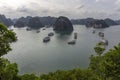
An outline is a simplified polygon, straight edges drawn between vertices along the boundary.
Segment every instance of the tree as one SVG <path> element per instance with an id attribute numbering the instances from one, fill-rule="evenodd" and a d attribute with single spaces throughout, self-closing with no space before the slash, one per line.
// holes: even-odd
<path id="1" fill-rule="evenodd" d="M 10 51 L 12 50 L 10 46 L 10 43 L 15 42 L 17 39 L 15 35 L 15 33 L 10 30 L 6 29 L 8 28 L 6 27 L 1 23 L 0 22 L 0 80 L 13 80 L 14 78 L 14 76 L 15 78 L 18 72 L 17 65 L 18 64 L 13 63 L 12 65 L 7 59 L 1 58 L 1 56 L 2 56 L 6 54 Z"/>
<path id="2" fill-rule="evenodd" d="M 117 45 L 119 46 L 114 46 L 114 49 L 111 49 L 107 52 L 100 56 L 100 55 L 95 56 L 91 56 L 90 59 L 90 63 L 89 67 L 94 74 L 95 74 L 98 79 L 103 80 L 119 80 L 120 78 L 120 44 Z M 101 50 L 103 50 L 102 48 Z M 99 53 L 99 50 L 98 51 Z"/>
<path id="3" fill-rule="evenodd" d="M 34 75 L 36 74 L 25 74 L 21 76 L 21 80 L 38 80 L 40 79 L 36 76 Z"/>
<path id="4" fill-rule="evenodd" d="M 17 75 L 18 71 L 17 64 L 16 63 L 12 63 L 12 65 L 7 59 L 1 58 L 0 59 L 0 80 L 13 80 Z"/>
<path id="5" fill-rule="evenodd" d="M 98 46 L 94 47 L 94 51 L 98 54 L 96 55 L 99 55 L 100 57 L 101 53 L 102 55 L 105 50 L 105 48 L 102 48 L 105 46 L 96 45 Z"/>
<path id="6" fill-rule="evenodd" d="M 6 54 L 10 51 L 12 50 L 10 46 L 11 41 L 12 42 L 15 42 L 17 39 L 15 35 L 15 33 L 10 30 L 6 29 L 8 28 L 6 27 L 1 23 L 0 24 L 0 57 Z"/>
<path id="7" fill-rule="evenodd" d="M 120 78 L 120 44 L 119 42 L 118 46 L 114 46 L 114 49 L 110 49 L 103 57 L 103 61 L 101 62 L 102 66 L 102 69 L 104 69 L 103 72 L 104 70 L 104 74 L 106 78 L 106 79 L 117 80 L 119 80 Z"/>

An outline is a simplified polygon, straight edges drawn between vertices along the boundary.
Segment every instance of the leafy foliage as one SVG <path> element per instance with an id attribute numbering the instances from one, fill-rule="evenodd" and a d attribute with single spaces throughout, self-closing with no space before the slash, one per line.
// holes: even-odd
<path id="1" fill-rule="evenodd" d="M 7 51 L 8 53 L 11 49 L 10 44 L 11 42 L 15 42 L 17 39 L 15 35 L 15 33 L 10 30 L 6 29 L 8 28 L 6 27 L 1 23 L 0 24 L 0 57 L 4 55 L 5 54 L 7 54 Z"/>
<path id="2" fill-rule="evenodd" d="M 90 60 L 91 60 L 90 64 L 90 68 L 93 72 L 94 73 L 96 74 L 94 75 L 98 75 L 96 76 L 102 80 L 119 80 L 120 78 L 120 44 L 117 45 L 119 46 L 115 46 L 114 49 L 110 49 L 108 52 L 101 56 L 97 55 L 98 56 L 91 56 Z"/>
<path id="3" fill-rule="evenodd" d="M 17 76 L 18 71 L 17 64 L 15 63 L 11 64 L 7 59 L 1 58 L 0 59 L 0 80 L 13 80 L 13 78 Z"/>
<path id="4" fill-rule="evenodd" d="M 36 76 L 34 75 L 36 74 L 25 74 L 21 76 L 21 80 L 38 80 L 40 79 Z"/>
<path id="5" fill-rule="evenodd" d="M 17 39 L 14 32 L 11 31 L 6 28 L 8 27 L 6 27 L 2 24 L 0 22 L 0 57 L 6 54 L 11 50 L 12 50 L 10 46 L 11 41 L 12 42 L 15 42 Z M 14 76 L 15 78 L 18 72 L 17 64 L 16 63 L 10 64 L 10 63 L 7 59 L 1 58 L 0 59 L 0 80 L 13 80 Z"/>
<path id="6" fill-rule="evenodd" d="M 104 52 L 105 48 L 98 46 L 97 45 L 94 49 L 98 56 L 99 55 L 100 55 Z"/>
<path id="7" fill-rule="evenodd" d="M 84 70 L 78 69 L 72 69 L 74 70 L 62 71 L 59 70 L 53 73 L 50 73 L 47 75 L 44 74 L 40 76 L 40 79 L 43 80 L 96 80 L 94 76 L 93 78 L 93 73 L 89 70 L 88 69 Z"/>

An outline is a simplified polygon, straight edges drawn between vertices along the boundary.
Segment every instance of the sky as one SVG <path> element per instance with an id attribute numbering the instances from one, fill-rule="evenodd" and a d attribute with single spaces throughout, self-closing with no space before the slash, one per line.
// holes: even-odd
<path id="1" fill-rule="evenodd" d="M 120 19 L 120 0 L 0 0 L 0 14 L 3 14 L 9 18 L 18 18 L 24 16 L 22 17 L 29 16 L 55 16 L 53 17 L 65 16 L 71 19 L 80 19 L 90 17 L 100 19 L 109 18 L 116 19 L 114 20 Z"/>

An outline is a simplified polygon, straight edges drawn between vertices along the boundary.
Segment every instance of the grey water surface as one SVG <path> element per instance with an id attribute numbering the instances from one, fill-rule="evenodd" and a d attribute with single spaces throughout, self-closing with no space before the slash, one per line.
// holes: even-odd
<path id="1" fill-rule="evenodd" d="M 120 42 L 120 26 L 112 26 L 108 28 L 104 29 L 98 29 L 94 30 L 97 32 L 94 34 L 92 33 L 93 29 L 91 28 L 86 28 L 85 26 L 81 25 L 74 25 L 74 31 L 69 35 L 62 35 L 55 33 L 54 33 L 55 35 L 51 37 L 51 41 L 47 43 L 43 43 L 43 38 L 47 36 L 49 32 L 54 32 L 52 28 L 46 28 L 46 30 L 40 30 L 40 33 L 36 33 L 36 31 L 34 30 L 30 31 L 26 31 L 26 29 L 24 28 L 13 28 L 13 31 L 16 32 L 17 38 L 18 36 L 18 41 L 14 43 L 12 43 L 12 46 L 13 50 L 3 57 L 10 59 L 9 60 L 12 62 L 14 62 L 18 64 L 19 72 L 19 74 L 28 73 L 42 74 L 44 73 L 53 72 L 57 70 L 67 70 L 80 67 L 81 68 L 87 68 L 89 64 L 89 59 L 90 55 L 95 54 L 93 47 L 94 48 L 96 44 L 96 43 L 100 41 L 101 38 L 98 36 L 98 32 L 104 32 L 105 36 L 105 39 L 109 41 L 109 43 L 108 47 L 105 48 L 108 49 L 109 49 L 116 45 Z M 76 32 L 78 33 L 78 38 L 75 45 L 68 45 L 67 42 L 74 39 L 73 38 L 74 32 Z"/>

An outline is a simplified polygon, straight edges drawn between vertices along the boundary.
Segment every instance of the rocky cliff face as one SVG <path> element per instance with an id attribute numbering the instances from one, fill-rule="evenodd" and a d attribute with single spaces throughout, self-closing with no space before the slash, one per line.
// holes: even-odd
<path id="1" fill-rule="evenodd" d="M 88 25 L 89 28 L 89 25 L 98 20 L 99 20 L 101 19 L 88 18 L 84 19 L 73 19 L 70 21 L 74 24 L 81 25 Z M 117 25 L 119 24 L 115 21 L 109 18 L 107 18 L 103 20 L 105 21 L 107 25 L 111 26 L 115 25 Z"/>
<path id="2" fill-rule="evenodd" d="M 109 26 L 118 25 L 114 20 L 108 18 L 104 20 Z"/>
<path id="3" fill-rule="evenodd" d="M 72 24 L 81 25 L 85 25 L 90 22 L 97 20 L 93 18 L 87 18 L 85 19 L 73 19 L 71 20 Z"/>
<path id="4" fill-rule="evenodd" d="M 28 16 L 26 17 L 22 17 L 16 20 L 14 20 L 14 26 L 17 27 L 23 27 L 28 26 L 29 28 L 29 20 L 33 18 L 34 17 Z M 49 16 L 45 17 L 36 17 L 39 18 L 39 19 L 42 24 L 42 25 L 49 26 L 53 26 L 56 20 L 56 18 L 54 17 Z"/>
<path id="5" fill-rule="evenodd" d="M 43 25 L 49 26 L 53 26 L 57 18 L 55 17 L 48 16 L 46 17 L 39 17 L 40 20 Z"/>
<path id="6" fill-rule="evenodd" d="M 18 28 L 26 26 L 25 25 L 25 23 L 24 22 L 19 20 L 20 21 L 17 21 L 14 25 L 14 27 L 18 27 Z"/>
<path id="7" fill-rule="evenodd" d="M 0 22 L 1 22 L 8 27 L 12 25 L 13 25 L 13 23 L 11 19 L 7 18 L 3 15 L 0 15 Z"/>
<path id="8" fill-rule="evenodd" d="M 34 17 L 30 19 L 28 23 L 28 26 L 33 29 L 38 29 L 44 27 L 44 26 L 41 22 L 39 18 L 40 17 Z"/>
<path id="9" fill-rule="evenodd" d="M 28 17 L 22 17 L 14 21 L 14 26 L 17 27 L 23 27 L 28 26 L 28 24 L 29 20 L 33 17 L 29 16 L 26 16 Z"/>
<path id="10" fill-rule="evenodd" d="M 94 21 L 89 22 L 86 24 L 86 28 L 87 27 L 100 28 L 106 28 L 110 26 L 103 20 L 96 20 Z"/>
<path id="11" fill-rule="evenodd" d="M 120 20 L 116 20 L 115 22 L 119 25 L 120 25 Z"/>
<path id="12" fill-rule="evenodd" d="M 73 31 L 73 26 L 70 20 L 66 17 L 61 16 L 58 18 L 57 19 L 54 26 L 54 30 L 58 32 L 67 31 L 71 31 L 69 32 Z"/>

